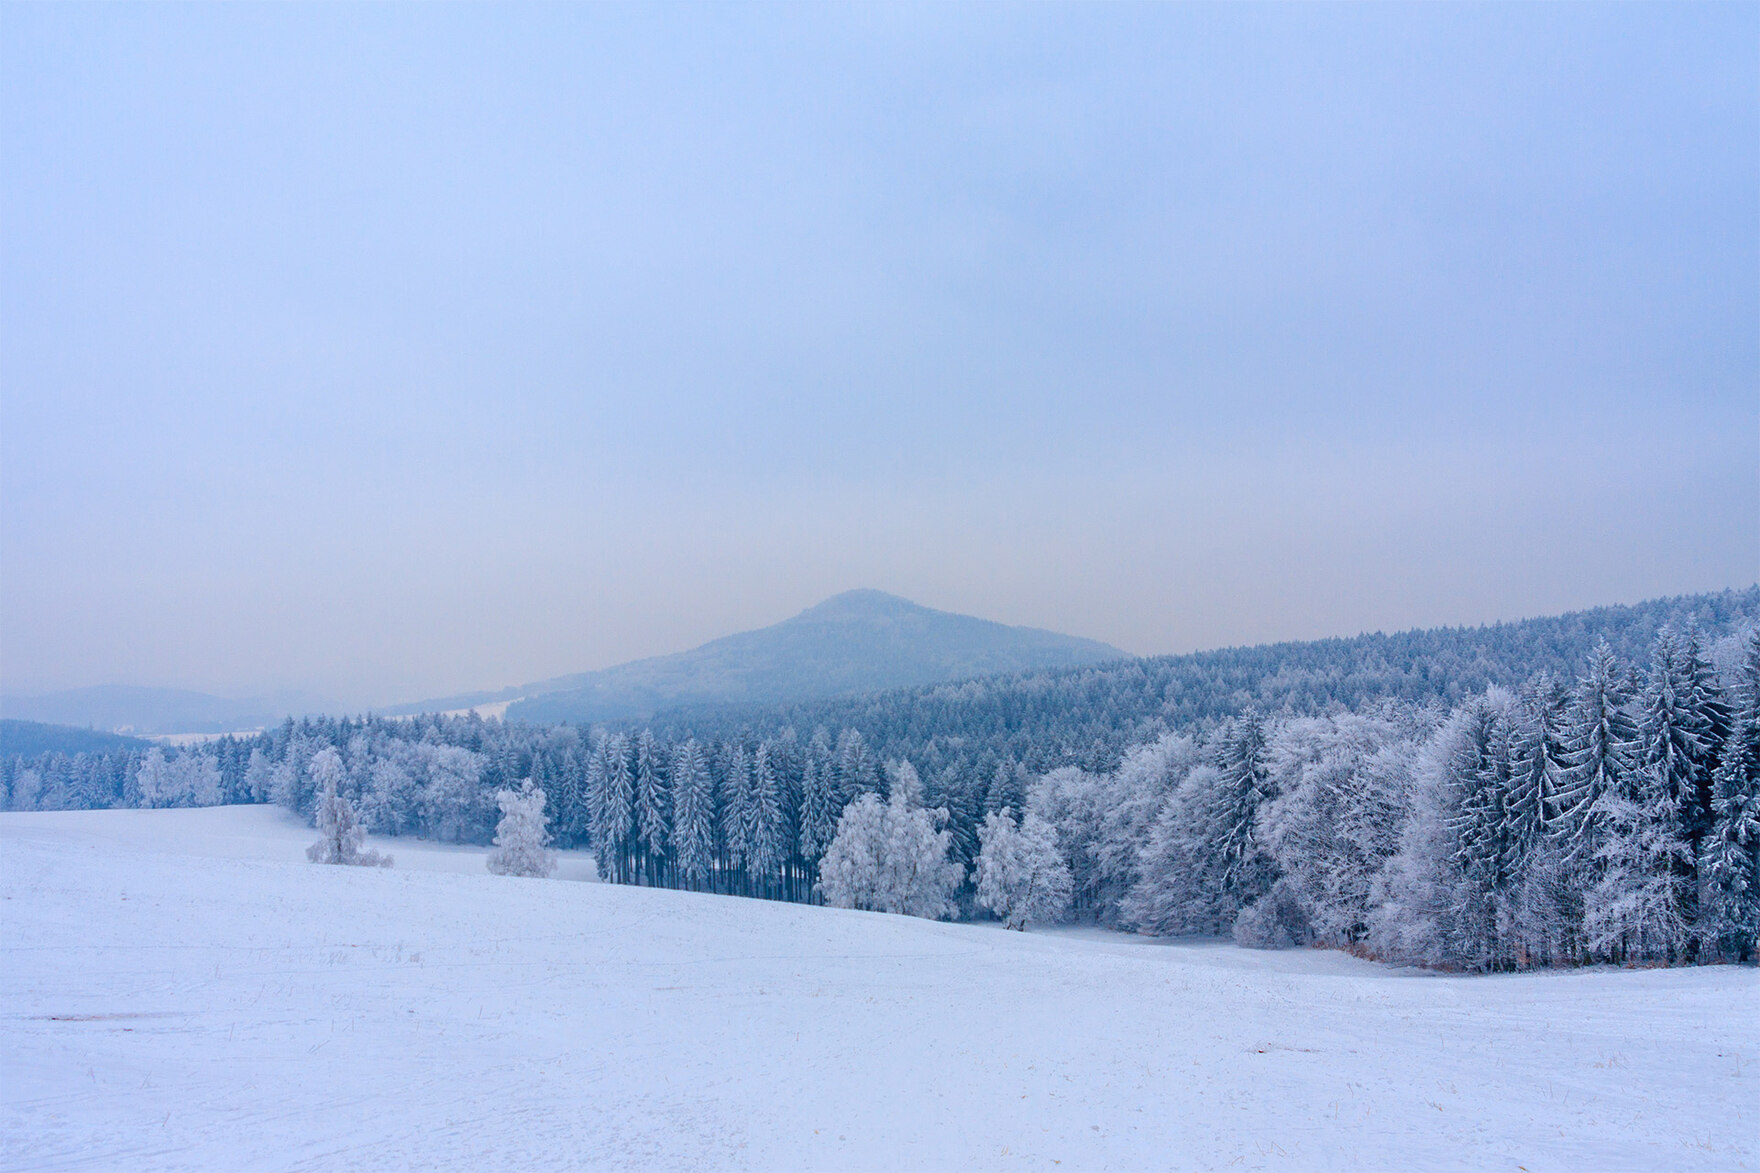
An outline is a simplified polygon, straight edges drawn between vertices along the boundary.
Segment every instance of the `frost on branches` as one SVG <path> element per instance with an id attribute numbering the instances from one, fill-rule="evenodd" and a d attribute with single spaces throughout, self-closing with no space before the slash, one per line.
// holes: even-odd
<path id="1" fill-rule="evenodd" d="M 946 859 L 952 835 L 943 828 L 949 814 L 945 808 L 925 809 L 921 806 L 921 782 L 909 762 L 895 762 L 888 767 L 892 777 L 891 798 L 883 804 L 873 792 L 863 793 L 845 808 L 821 863 L 819 888 L 827 902 L 836 907 L 904 914 L 936 919 L 952 917 L 956 911 L 952 896 L 964 880 L 964 866 Z"/>
<path id="2" fill-rule="evenodd" d="M 339 791 L 345 775 L 340 755 L 333 747 L 326 747 L 313 756 L 308 765 L 308 771 L 318 793 L 316 819 L 321 838 L 307 849 L 308 858 L 313 862 L 327 864 L 390 867 L 393 859 L 374 850 L 362 850 L 366 834 L 348 799 Z"/>
<path id="3" fill-rule="evenodd" d="M 997 914 L 1009 929 L 1024 930 L 1028 923 L 1059 920 L 1071 904 L 1072 876 L 1059 851 L 1052 826 L 1032 812 L 1017 826 L 1009 807 L 988 815 L 979 831 L 980 848 L 976 871 L 976 901 Z"/>
<path id="4" fill-rule="evenodd" d="M 502 815 L 497 827 L 493 850 L 487 858 L 487 868 L 492 874 L 541 878 L 548 878 L 557 867 L 554 857 L 547 847 L 549 838 L 545 791 L 536 788 L 531 778 L 526 778 L 518 791 L 502 788 L 495 795 Z"/>

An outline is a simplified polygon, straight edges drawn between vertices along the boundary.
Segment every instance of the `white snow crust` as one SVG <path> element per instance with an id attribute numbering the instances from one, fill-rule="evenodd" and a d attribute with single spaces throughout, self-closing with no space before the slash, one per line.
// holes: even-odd
<path id="1" fill-rule="evenodd" d="M 0 814 L 0 1168 L 109 1170 L 896 1169 L 1682 1170 L 1755 1168 L 1760 1094 L 1760 976 L 1750 967 L 1456 977 L 1390 969 L 1327 951 L 1249 952 L 1230 945 L 1157 942 L 1095 931 L 1031 932 L 651 889 L 489 876 L 480 849 L 378 840 L 398 858 L 393 870 L 314 866 L 302 854 L 315 833 L 270 807 Z M 585 855 L 561 852 L 562 876 L 591 875 Z"/>

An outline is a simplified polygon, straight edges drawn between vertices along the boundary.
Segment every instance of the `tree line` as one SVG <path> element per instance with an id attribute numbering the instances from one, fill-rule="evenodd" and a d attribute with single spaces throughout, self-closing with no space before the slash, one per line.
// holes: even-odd
<path id="1" fill-rule="evenodd" d="M 1253 946 L 1328 945 L 1387 960 L 1479 971 L 1598 962 L 1660 964 L 1753 959 L 1760 916 L 1760 632 L 1747 635 L 1740 660 L 1723 674 L 1714 669 L 1698 631 L 1658 633 L 1647 667 L 1633 672 L 1601 644 L 1570 687 L 1543 673 L 1514 690 L 1493 687 L 1452 707 L 1393 701 L 1311 717 L 1240 715 L 1203 740 L 1173 733 L 1132 752 L 1115 772 L 1099 775 L 1064 767 L 1039 779 L 1028 807 L 1057 828 L 1082 908 L 1103 922 L 1152 934 L 1230 934 Z"/>
<path id="2" fill-rule="evenodd" d="M 1380 697 L 1315 713 L 1246 711 L 1146 738 L 1100 768 L 1068 760 L 1038 772 L 1013 757 L 972 758 L 919 752 L 884 761 L 860 729 L 752 729 L 714 738 L 439 717 L 293 720 L 257 737 L 113 754 L 45 755 L 0 763 L 10 808 L 275 802 L 312 820 L 330 787 L 375 833 L 487 844 L 494 837 L 502 793 L 543 791 L 543 815 L 558 847 L 590 847 L 605 880 L 794 901 L 821 899 L 937 915 L 979 915 L 980 859 L 1014 859 L 1016 836 L 1054 846 L 1015 868 L 1060 897 L 1035 906 L 1148 933 L 1231 933 L 1245 945 L 1333 945 L 1392 960 L 1478 970 L 1592 962 L 1671 963 L 1752 958 L 1760 873 L 1760 635 L 1708 637 L 1691 621 L 1655 632 L 1642 665 L 1628 664 L 1601 640 L 1568 682 L 1549 671 L 1453 699 Z M 869 874 L 908 859 L 911 873 L 940 876 L 935 893 L 889 887 Z M 905 843 L 887 863 L 883 842 Z"/>

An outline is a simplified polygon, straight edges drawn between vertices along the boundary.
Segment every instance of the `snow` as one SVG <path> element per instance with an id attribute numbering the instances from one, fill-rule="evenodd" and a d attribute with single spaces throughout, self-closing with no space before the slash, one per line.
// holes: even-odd
<path id="1" fill-rule="evenodd" d="M 9 1169 L 1277 1169 L 1754 1169 L 1760 1098 L 1760 979 L 1752 967 L 1455 977 L 1390 969 L 1327 951 L 1252 952 L 1221 944 L 1172 944 L 1086 930 L 1035 932 L 610 885 L 489 876 L 483 850 L 378 841 L 398 857 L 393 870 L 312 866 L 302 856 L 314 832 L 268 807 L 0 815 L 0 1168 Z M 590 865 L 577 853 L 560 853 L 566 875 Z"/>

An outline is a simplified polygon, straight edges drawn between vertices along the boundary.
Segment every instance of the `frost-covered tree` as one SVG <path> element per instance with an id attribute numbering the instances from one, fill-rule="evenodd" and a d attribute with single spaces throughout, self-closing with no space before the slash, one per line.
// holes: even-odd
<path id="1" fill-rule="evenodd" d="M 1630 696 L 1624 674 L 1605 640 L 1600 642 L 1590 658 L 1587 674 L 1580 680 L 1567 709 L 1564 744 L 1565 766 L 1561 782 L 1558 807 L 1551 818 L 1553 833 L 1576 859 L 1590 861 L 1594 855 L 1596 801 L 1604 794 L 1617 791 L 1631 766 L 1637 731 L 1625 706 Z"/>
<path id="2" fill-rule="evenodd" d="M 1141 851 L 1138 882 L 1121 903 L 1121 923 L 1149 935 L 1213 935 L 1227 930 L 1240 908 L 1223 889 L 1223 860 L 1211 845 L 1217 832 L 1215 795 L 1220 786 L 1220 775 L 1213 765 L 1204 762 L 1189 771 L 1157 815 Z"/>
<path id="3" fill-rule="evenodd" d="M 1026 798 L 1023 772 L 1018 764 L 1011 759 L 1004 759 L 996 764 L 985 795 L 984 810 L 987 815 L 1008 808 L 1019 810 L 1023 808 Z"/>
<path id="4" fill-rule="evenodd" d="M 668 824 L 671 816 L 670 801 L 659 748 L 651 731 L 643 729 L 636 739 L 636 768 L 634 773 L 633 826 L 640 852 L 642 876 L 652 883 L 660 883 L 666 860 Z"/>
<path id="5" fill-rule="evenodd" d="M 941 919 L 954 915 L 953 893 L 964 880 L 964 868 L 947 860 L 951 834 L 937 825 L 946 819 L 945 810 L 932 811 L 909 804 L 906 787 L 899 787 L 893 798 L 884 804 L 871 790 L 848 805 L 839 820 L 838 831 L 821 861 L 819 888 L 830 905 Z"/>
<path id="6" fill-rule="evenodd" d="M 1275 878 L 1275 866 L 1257 840 L 1259 808 L 1273 797 L 1266 761 L 1266 730 L 1262 717 L 1251 709 L 1225 727 L 1216 752 L 1217 785 L 1212 794 L 1212 826 L 1215 832 L 1214 848 L 1220 858 L 1222 887 L 1232 902 L 1244 907 L 1270 888 Z"/>
<path id="7" fill-rule="evenodd" d="M 36 810 L 43 790 L 43 782 L 41 774 L 35 767 L 24 766 L 18 769 L 13 778 L 10 795 L 10 809 L 24 811 Z"/>
<path id="8" fill-rule="evenodd" d="M 867 792 L 851 802 L 840 815 L 836 832 L 820 863 L 818 886 L 826 902 L 835 907 L 885 911 L 890 903 L 885 862 L 888 845 L 886 807 L 875 793 Z"/>
<path id="9" fill-rule="evenodd" d="M 759 744 L 753 755 L 746 808 L 749 824 L 745 845 L 748 875 L 755 895 L 768 896 L 774 893 L 789 846 L 781 791 L 771 758 L 772 748 L 769 742 Z"/>
<path id="10" fill-rule="evenodd" d="M 1689 946 L 1695 901 L 1695 854 L 1688 837 L 1700 821 L 1693 813 L 1701 791 L 1700 778 L 1709 758 L 1710 719 L 1695 694 L 1694 672 L 1682 640 L 1668 627 L 1657 635 L 1652 662 L 1640 695 L 1635 744 L 1627 750 L 1633 759 L 1623 772 L 1613 775 L 1594 808 L 1596 879 L 1585 896 L 1585 931 L 1594 954 L 1615 961 L 1673 960 Z"/>
<path id="11" fill-rule="evenodd" d="M 886 764 L 886 773 L 888 784 L 888 802 L 900 803 L 913 808 L 923 806 L 924 790 L 920 776 L 914 765 L 909 760 L 899 759 Z"/>
<path id="12" fill-rule="evenodd" d="M 360 814 L 365 825 L 375 833 L 387 835 L 413 833 L 421 823 L 422 791 L 406 745 L 399 743 L 381 750 L 369 769 L 366 787 L 362 796 Z"/>
<path id="13" fill-rule="evenodd" d="M 222 779 L 217 758 L 209 748 L 192 748 L 179 755 L 181 771 L 180 787 L 184 801 L 193 806 L 212 806 L 223 802 Z"/>
<path id="14" fill-rule="evenodd" d="M 1554 679 L 1543 674 L 1523 687 L 1509 716 L 1509 781 L 1506 802 L 1506 821 L 1501 833 L 1509 854 L 1506 867 L 1513 875 L 1522 872 L 1527 859 L 1544 846 L 1550 825 L 1563 809 L 1559 786 L 1566 766 L 1562 731 L 1565 709 L 1565 691 Z"/>
<path id="15" fill-rule="evenodd" d="M 270 801 L 273 788 L 273 773 L 275 765 L 261 746 L 256 746 L 251 749 L 245 774 L 246 794 L 250 801 L 259 803 Z"/>
<path id="16" fill-rule="evenodd" d="M 1686 948 L 1690 937 L 1686 885 L 1678 865 L 1688 857 L 1688 847 L 1681 829 L 1679 808 L 1660 762 L 1624 772 L 1616 787 L 1598 797 L 1595 813 L 1597 879 L 1584 897 L 1584 926 L 1590 950 L 1599 957 L 1614 961 L 1672 960 Z"/>
<path id="17" fill-rule="evenodd" d="M 700 746 L 693 738 L 675 748 L 672 769 L 673 813 L 672 839 L 674 874 L 689 888 L 700 890 L 707 882 L 713 862 L 714 840 L 714 785 Z"/>
<path id="18" fill-rule="evenodd" d="M 1086 882 L 1088 900 L 1098 922 L 1118 924 L 1121 903 L 1141 880 L 1142 854 L 1158 816 L 1185 777 L 1203 762 L 1201 746 L 1191 735 L 1169 733 L 1126 752 L 1116 772 L 1098 779 L 1098 794 L 1092 804 L 1098 811 L 1097 843 L 1085 850 L 1092 862 L 1092 873 Z M 1072 855 L 1057 821 L 1045 816 L 1059 831 L 1059 845 L 1068 860 Z M 1039 791 L 1035 786 L 1028 808 L 1034 810 Z"/>
<path id="19" fill-rule="evenodd" d="M 987 816 L 979 832 L 980 846 L 976 869 L 976 901 L 997 914 L 1008 929 L 1024 930 L 1027 924 L 1053 922 L 1065 915 L 1071 900 L 1071 875 L 1057 848 L 1054 831 L 1042 818 L 1030 813 L 1017 826 L 1012 811 L 1007 808 Z"/>
<path id="20" fill-rule="evenodd" d="M 799 853 L 809 866 L 816 865 L 835 834 L 839 807 L 833 757 L 827 733 L 822 727 L 815 734 L 807 748 L 801 786 Z"/>
<path id="21" fill-rule="evenodd" d="M 880 788 L 879 771 L 872 752 L 860 731 L 852 728 L 845 728 L 839 736 L 837 746 L 837 765 L 838 799 L 840 808 L 862 793 L 878 792 Z"/>
<path id="22" fill-rule="evenodd" d="M 202 806 L 216 805 L 222 800 L 221 778 L 217 761 L 211 753 L 195 747 L 186 748 L 172 757 L 158 746 L 143 755 L 136 773 L 135 783 L 139 806 L 146 807 Z"/>
<path id="23" fill-rule="evenodd" d="M 1760 931 L 1760 632 L 1760 628 L 1748 634 L 1737 674 L 1736 705 L 1713 778 L 1710 825 L 1699 849 L 1698 872 L 1700 879 L 1699 918 L 1695 930 L 1702 955 L 1709 960 L 1746 961 L 1755 958 Z"/>
<path id="24" fill-rule="evenodd" d="M 150 808 L 172 805 L 174 800 L 172 775 L 167 755 L 162 748 L 156 746 L 143 755 L 136 773 L 135 782 L 139 807 Z"/>
<path id="25" fill-rule="evenodd" d="M 290 811 L 308 817 L 313 814 L 316 792 L 306 766 L 310 758 L 322 745 L 307 729 L 292 730 L 290 721 L 282 752 L 281 765 L 273 781 L 272 801 Z"/>
<path id="26" fill-rule="evenodd" d="M 1277 798 L 1261 808 L 1259 836 L 1283 875 L 1277 899 L 1256 913 L 1249 927 L 1237 926 L 1237 938 L 1249 943 L 1318 943 L 1343 946 L 1358 943 L 1367 932 L 1375 881 L 1397 849 L 1410 789 L 1410 763 L 1425 725 L 1407 714 L 1384 712 L 1297 719 L 1282 724 L 1268 746 L 1268 768 Z"/>
<path id="27" fill-rule="evenodd" d="M 1032 785 L 1025 812 L 1053 827 L 1060 853 L 1072 877 L 1072 900 L 1076 916 L 1101 919 L 1106 896 L 1100 858 L 1108 835 L 1107 810 L 1115 799 L 1114 776 L 1091 774 L 1075 766 L 1065 766 L 1045 773 Z M 985 821 L 1004 810 L 1020 810 L 1010 805 L 1007 786 L 999 793 L 994 779 L 985 796 Z M 1006 763 L 998 766 L 995 778 L 1011 778 L 1013 767 Z M 981 855 L 983 830 L 979 827 Z"/>
<path id="28" fill-rule="evenodd" d="M 634 783 L 629 767 L 626 739 L 620 734 L 602 734 L 598 740 L 588 776 L 588 802 L 592 826 L 593 850 L 598 871 L 602 879 L 618 882 L 629 880 L 628 848 L 633 826 Z"/>
<path id="29" fill-rule="evenodd" d="M 556 861 L 552 852 L 548 850 L 549 836 L 545 791 L 534 786 L 532 779 L 526 778 L 518 791 L 504 788 L 497 791 L 496 798 L 501 814 L 494 841 L 494 849 L 487 858 L 486 867 L 493 874 L 525 877 L 546 878 L 555 873 Z"/>
<path id="30" fill-rule="evenodd" d="M 755 826 L 750 759 L 745 746 L 737 741 L 726 748 L 718 793 L 721 824 L 721 838 L 727 870 L 738 875 L 744 881 L 749 880 L 747 868 Z M 747 883 L 739 884 L 741 895 L 748 892 Z"/>
<path id="31" fill-rule="evenodd" d="M 1270 891 L 1277 876 L 1276 866 L 1258 839 L 1259 808 L 1274 797 L 1266 764 L 1266 726 L 1257 713 L 1249 712 L 1224 726 L 1213 747 L 1212 764 L 1191 769 L 1157 817 L 1139 857 L 1141 879 L 1122 904 L 1122 922 L 1152 935 L 1225 933 L 1242 910 Z"/>
<path id="32" fill-rule="evenodd" d="M 488 806 L 481 782 L 486 761 L 483 755 L 460 746 L 423 742 L 416 747 L 415 756 L 423 780 L 419 806 L 424 833 L 429 837 L 442 842 L 482 842 L 477 829 L 487 822 Z"/>
<path id="33" fill-rule="evenodd" d="M 550 754 L 538 755 L 533 771 L 534 785 L 546 790 L 552 815 L 551 824 L 554 842 L 565 847 L 584 846 L 590 842 L 590 819 L 587 812 L 584 782 L 586 771 L 580 739 L 571 728 L 554 736 L 556 744 Z"/>
<path id="34" fill-rule="evenodd" d="M 324 864 L 390 867 L 393 859 L 374 850 L 363 850 L 366 832 L 341 788 L 346 778 L 341 756 L 335 748 L 327 746 L 313 755 L 307 768 L 318 795 L 316 822 L 321 837 L 307 849 L 308 860 Z"/>
<path id="35" fill-rule="evenodd" d="M 1702 780 L 1713 764 L 1712 719 L 1709 710 L 1711 697 L 1700 690 L 1701 657 L 1673 629 L 1665 627 L 1657 634 L 1651 663 L 1638 699 L 1637 766 L 1650 771 L 1662 792 L 1661 801 L 1673 809 L 1684 837 L 1703 821 L 1697 812 Z"/>
<path id="36" fill-rule="evenodd" d="M 1696 622 L 1690 618 L 1681 637 L 1681 659 L 1689 689 L 1684 705 L 1700 725 L 1700 767 L 1697 772 L 1698 792 L 1682 805 L 1686 836 L 1696 855 L 1702 840 L 1709 834 L 1712 822 L 1712 775 L 1721 759 L 1721 748 L 1733 728 L 1733 698 L 1726 693 L 1704 633 Z"/>
<path id="37" fill-rule="evenodd" d="M 1407 962 L 1485 970 L 1503 963 L 1505 954 L 1499 932 L 1498 902 L 1502 896 L 1490 856 L 1482 858 L 1478 851 L 1496 846 L 1486 842 L 1487 829 L 1497 822 L 1498 806 L 1493 796 L 1504 774 L 1497 759 L 1502 740 L 1499 733 L 1512 703 L 1509 694 L 1496 690 L 1460 705 L 1419 754 L 1416 765 L 1411 810 L 1402 834 L 1400 851 L 1389 864 L 1377 891 L 1382 899 L 1371 920 L 1370 941 L 1380 955 Z"/>

